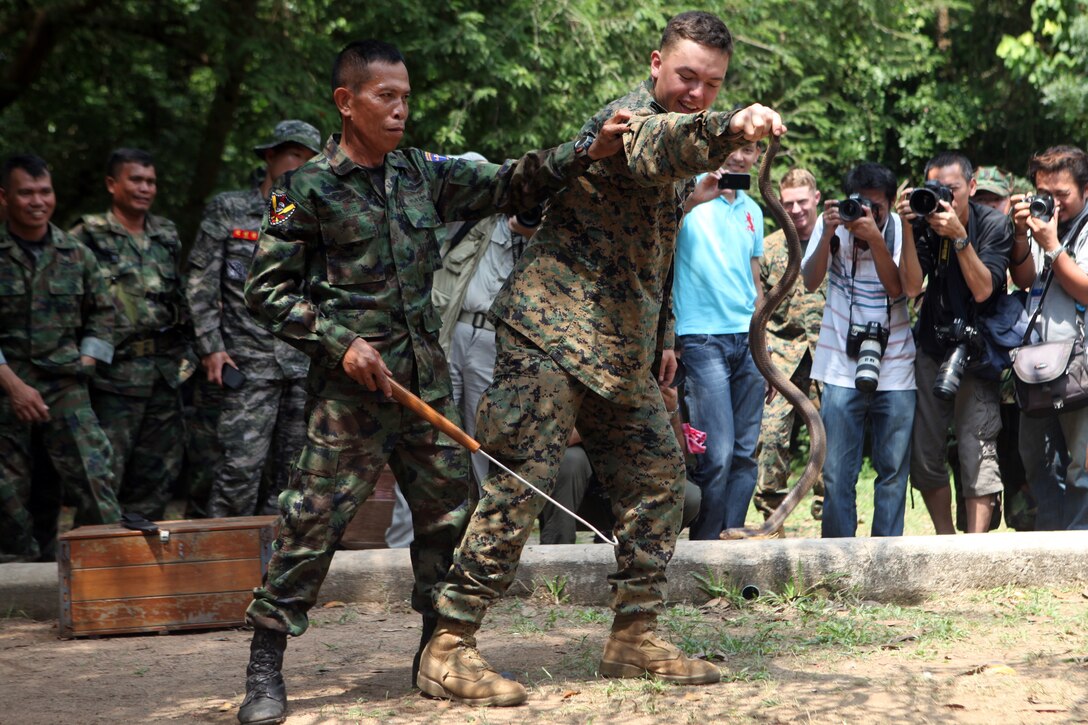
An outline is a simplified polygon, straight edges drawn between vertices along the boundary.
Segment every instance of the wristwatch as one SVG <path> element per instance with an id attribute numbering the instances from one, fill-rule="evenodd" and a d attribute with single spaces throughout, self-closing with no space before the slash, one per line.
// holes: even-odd
<path id="1" fill-rule="evenodd" d="M 576 159 L 590 161 L 588 154 L 589 149 L 592 145 L 595 139 L 595 135 L 591 133 L 588 133 L 576 140 L 574 147 L 574 151 Z"/>
<path id="2" fill-rule="evenodd" d="M 1064 247 L 1060 246 L 1044 253 L 1044 268 L 1050 268 L 1054 263 L 1059 255 L 1064 251 Z"/>
<path id="3" fill-rule="evenodd" d="M 961 251 L 967 247 L 969 243 L 969 239 L 965 236 L 958 239 L 952 240 L 952 244 L 956 251 Z"/>

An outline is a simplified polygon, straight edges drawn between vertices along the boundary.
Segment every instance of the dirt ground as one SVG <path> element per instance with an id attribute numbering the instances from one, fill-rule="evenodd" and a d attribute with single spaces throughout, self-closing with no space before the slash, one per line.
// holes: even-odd
<path id="1" fill-rule="evenodd" d="M 553 604 L 543 588 L 536 598 L 503 600 L 494 607 L 479 637 L 480 650 L 497 669 L 510 672 L 531 688 L 529 702 L 520 708 L 483 710 L 427 699 L 409 686 L 409 664 L 419 636 L 418 617 L 407 609 L 333 603 L 314 613 L 311 631 L 289 643 L 285 667 L 290 699 L 289 723 L 563 723 L 846 722 L 1066 723 L 1088 721 L 1088 591 L 1004 590 L 955 596 L 913 607 L 844 601 L 797 591 L 764 597 L 751 604 L 723 597 L 700 607 L 673 607 L 658 628 L 687 651 L 719 662 L 724 682 L 708 687 L 674 687 L 643 680 L 603 680 L 594 671 L 611 616 L 603 609 Z M 243 693 L 249 633 L 241 630 L 60 640 L 54 623 L 11 617 L 0 620 L 0 723 L 233 722 Z"/>

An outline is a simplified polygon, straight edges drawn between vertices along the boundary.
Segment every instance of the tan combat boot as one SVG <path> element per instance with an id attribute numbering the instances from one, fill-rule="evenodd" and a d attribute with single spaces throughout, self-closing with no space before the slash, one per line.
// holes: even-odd
<path id="1" fill-rule="evenodd" d="M 421 691 L 433 697 L 447 699 L 475 706 L 510 706 L 522 704 L 527 698 L 527 692 L 521 684 L 504 678 L 489 666 L 476 649 L 475 633 L 478 626 L 440 618 L 434 634 L 423 651 L 420 661 L 417 685 Z"/>
<path id="2" fill-rule="evenodd" d="M 657 679 L 684 685 L 709 684 L 719 682 L 721 677 L 720 670 L 710 662 L 688 658 L 676 647 L 655 634 L 653 630 L 656 617 L 652 615 L 616 615 L 599 667 L 599 673 L 605 677 L 631 678 L 649 675 Z"/>

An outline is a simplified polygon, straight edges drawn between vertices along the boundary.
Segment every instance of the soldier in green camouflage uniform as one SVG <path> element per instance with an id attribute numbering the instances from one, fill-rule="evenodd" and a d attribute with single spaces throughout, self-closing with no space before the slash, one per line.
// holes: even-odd
<path id="1" fill-rule="evenodd" d="M 108 365 L 114 352 L 111 342 L 115 311 L 92 253 L 49 222 L 56 204 L 49 172 L 43 160 L 33 156 L 10 157 L 0 171 L 0 200 L 8 220 L 0 230 L 0 410 L 0 557 L 33 560 L 39 555 L 39 543 L 33 537 L 33 524 L 27 506 L 31 485 L 33 458 L 44 449 L 59 477 L 66 496 L 77 505 L 76 524 L 112 523 L 120 518 L 110 463 L 111 447 L 90 406 L 87 383 L 97 361 Z"/>
<path id="2" fill-rule="evenodd" d="M 794 384 L 808 393 L 818 408 L 819 403 L 810 376 L 812 361 L 819 335 L 825 301 L 826 279 L 818 291 L 808 293 L 799 279 L 792 292 L 773 313 L 767 331 L 772 363 L 791 378 Z M 787 494 L 791 470 L 790 445 L 796 416 L 792 405 L 781 395 L 775 395 L 764 409 L 759 451 L 760 473 L 754 505 L 766 517 L 770 516 Z M 816 222 L 820 195 L 811 172 L 795 167 L 783 177 L 779 185 L 783 202 L 799 233 L 802 254 Z M 784 274 L 789 261 L 784 231 L 779 230 L 764 240 L 764 256 L 761 263 L 761 280 L 765 296 Z M 814 499 L 810 509 L 817 520 L 822 516 L 823 479 L 819 477 L 813 489 Z"/>
<path id="3" fill-rule="evenodd" d="M 277 513 L 277 496 L 284 489 L 290 469 L 305 439 L 304 411 L 305 397 L 304 382 L 310 359 L 256 323 L 245 306 L 243 288 L 274 179 L 297 168 L 321 149 L 318 129 L 303 121 L 287 120 L 276 125 L 270 141 L 253 149 L 267 163 L 263 184 L 249 190 L 220 193 L 208 205 L 190 255 L 186 294 L 195 332 L 195 345 L 209 382 L 222 387 L 222 366 L 229 365 L 245 374 L 246 382 L 238 389 L 223 388 L 216 435 L 223 454 L 211 488 L 207 513 L 217 517 Z"/>
<path id="4" fill-rule="evenodd" d="M 70 233 L 94 252 L 109 285 L 117 315 L 113 364 L 99 367 L 91 385 L 92 404 L 114 450 L 113 466 L 122 508 L 155 519 L 161 519 L 183 459 L 184 430 L 179 392 L 181 360 L 192 355 L 180 326 L 184 308 L 178 268 L 180 243 L 174 223 L 148 212 L 157 192 L 153 160 L 147 152 L 133 149 L 116 149 L 108 160 L 106 184 L 112 199 L 111 208 L 105 214 L 85 215 Z"/>
<path id="5" fill-rule="evenodd" d="M 271 192 L 266 222 L 245 289 L 246 302 L 262 325 L 309 356 L 307 439 L 280 503 L 280 528 L 263 586 L 256 590 L 246 618 L 255 627 L 245 698 L 239 713 L 240 722 L 273 722 L 284 715 L 286 698 L 280 668 L 287 634 L 302 635 L 336 546 L 354 514 L 371 493 L 382 467 L 388 462 L 411 509 L 415 536 L 410 548 L 416 582 L 411 605 L 423 614 L 426 634 L 434 624 L 431 590 L 447 571 L 467 517 L 471 490 L 467 453 L 406 408 L 390 400 L 390 376 L 454 421 L 459 421 L 444 355 L 439 343 L 440 319 L 431 302 L 432 273 L 441 266 L 436 233 L 443 223 L 527 209 L 578 176 L 587 165 L 570 144 L 499 166 L 433 155 L 414 149 L 397 150 L 407 118 L 408 76 L 399 50 L 381 41 L 359 41 L 342 50 L 334 67 L 334 98 L 342 118 L 342 134 L 334 135 L 319 154 Z"/>
<path id="6" fill-rule="evenodd" d="M 653 632 L 655 618 L 663 609 L 667 566 L 680 528 L 685 477 L 682 456 L 651 371 L 665 281 L 673 254 L 681 206 L 693 187 L 693 175 L 719 168 L 733 149 L 783 129 L 776 113 L 759 105 L 732 113 L 709 112 L 728 65 L 733 43 L 724 22 L 706 13 L 686 13 L 671 20 L 651 63 L 651 78 L 605 108 L 584 125 L 580 138 L 592 138 L 618 110 L 633 114 L 622 153 L 593 164 L 583 179 L 551 198 L 544 221 L 490 312 L 497 325 L 497 357 L 494 380 L 479 407 L 477 433 L 483 449 L 544 490 L 551 491 L 569 434 L 576 425 L 597 476 L 611 500 L 617 523 L 617 572 L 609 577 L 616 617 L 599 670 L 605 676 L 652 676 L 689 685 L 719 681 L 721 672 L 711 664 L 690 659 Z M 507 473 L 492 470 L 450 572 L 435 596 L 440 623 L 421 660 L 418 683 L 425 693 L 478 705 L 515 705 L 527 699 L 525 688 L 490 669 L 476 651 L 474 635 L 490 602 L 512 583 L 520 554 L 545 501 Z M 668 384 L 676 368 L 670 332 L 659 377 Z"/>

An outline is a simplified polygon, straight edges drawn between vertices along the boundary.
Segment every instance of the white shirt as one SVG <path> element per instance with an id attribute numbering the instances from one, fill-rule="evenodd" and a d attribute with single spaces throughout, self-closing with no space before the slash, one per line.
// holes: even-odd
<path id="1" fill-rule="evenodd" d="M 887 307 L 888 299 L 878 275 L 871 251 L 855 247 L 853 235 L 841 224 L 835 232 L 840 244 L 836 253 L 830 255 L 826 303 L 818 342 L 813 361 L 811 378 L 842 387 L 853 388 L 857 361 L 845 354 L 850 323 L 861 324 L 876 321 L 890 330 L 888 343 L 883 356 L 877 391 L 916 390 L 914 375 L 915 346 L 909 323 L 907 299 L 905 294 L 892 301 L 890 316 Z M 902 224 L 898 215 L 891 213 L 885 224 L 893 224 L 892 258 L 898 267 L 902 246 Z M 804 256 L 803 265 L 813 256 L 823 234 L 824 218 L 822 213 L 817 220 Z"/>

